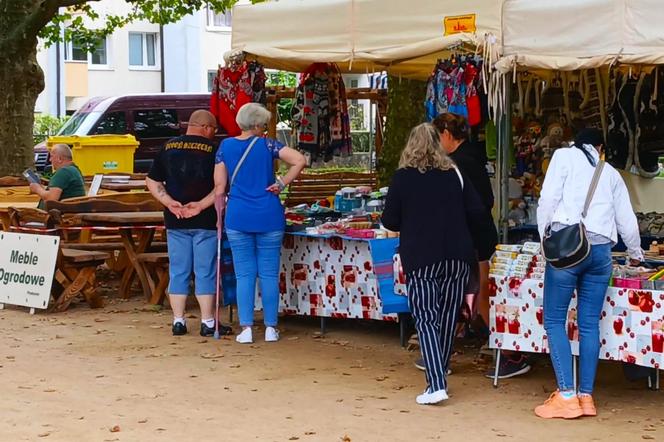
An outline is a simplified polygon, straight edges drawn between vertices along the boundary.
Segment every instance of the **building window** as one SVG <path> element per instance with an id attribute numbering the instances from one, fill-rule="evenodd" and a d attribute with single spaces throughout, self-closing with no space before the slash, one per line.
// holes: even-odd
<path id="1" fill-rule="evenodd" d="M 64 45 L 65 53 L 65 61 L 85 61 L 93 65 L 108 65 L 108 53 L 107 40 L 103 38 L 96 43 L 92 52 L 88 53 L 80 42 L 75 40 L 68 42 Z"/>
<path id="2" fill-rule="evenodd" d="M 157 67 L 158 51 L 158 34 L 154 33 L 129 33 L 129 65 L 136 67 Z"/>
<path id="3" fill-rule="evenodd" d="M 209 27 L 224 28 L 231 28 L 232 24 L 232 13 L 230 9 L 228 9 L 224 12 L 215 12 L 208 4 L 207 9 L 207 24 Z"/>
<path id="4" fill-rule="evenodd" d="M 209 70 L 207 73 L 207 80 L 208 92 L 212 92 L 214 84 L 214 80 L 215 80 L 217 74 L 217 70 Z"/>
<path id="5" fill-rule="evenodd" d="M 74 40 L 75 41 L 70 41 L 65 44 L 65 61 L 88 61 L 88 54 L 83 48 L 82 44 L 78 41 Z"/>
<path id="6" fill-rule="evenodd" d="M 107 41 L 105 38 L 99 40 L 95 46 L 94 51 L 90 53 L 90 60 L 89 60 L 92 65 L 108 65 L 107 50 Z"/>

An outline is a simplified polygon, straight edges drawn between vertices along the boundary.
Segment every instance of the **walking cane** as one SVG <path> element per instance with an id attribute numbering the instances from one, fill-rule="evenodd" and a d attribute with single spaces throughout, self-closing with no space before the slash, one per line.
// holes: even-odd
<path id="1" fill-rule="evenodd" d="M 217 214 L 217 260 L 216 283 L 215 317 L 215 324 L 214 339 L 218 340 L 220 339 L 219 324 L 219 311 L 220 301 L 221 263 L 222 241 L 223 228 L 222 205 L 222 196 L 215 199 L 215 206 Z"/>

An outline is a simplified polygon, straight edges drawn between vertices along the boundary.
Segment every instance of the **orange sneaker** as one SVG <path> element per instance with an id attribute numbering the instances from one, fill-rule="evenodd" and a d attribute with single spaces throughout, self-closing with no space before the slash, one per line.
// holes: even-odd
<path id="1" fill-rule="evenodd" d="M 580 406 L 582 410 L 584 416 L 597 416 L 597 411 L 595 406 L 594 401 L 591 395 L 579 395 L 578 397 Z"/>
<path id="2" fill-rule="evenodd" d="M 579 399 L 576 395 L 569 399 L 563 398 L 559 391 L 556 391 L 541 405 L 535 408 L 535 413 L 538 417 L 546 419 L 556 418 L 571 419 L 578 418 L 584 414 L 579 403 Z"/>

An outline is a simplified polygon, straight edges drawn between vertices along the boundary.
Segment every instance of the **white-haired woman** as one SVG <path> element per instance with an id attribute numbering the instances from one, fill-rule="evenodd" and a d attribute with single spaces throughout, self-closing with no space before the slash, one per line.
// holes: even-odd
<path id="1" fill-rule="evenodd" d="M 217 153 L 215 171 L 215 185 L 217 201 L 227 202 L 225 225 L 232 252 L 237 284 L 237 299 L 239 318 L 242 331 L 235 339 L 241 343 L 253 343 L 252 333 L 256 279 L 259 277 L 263 308 L 266 342 L 274 342 L 280 338 L 276 329 L 279 303 L 278 281 L 281 245 L 285 227 L 284 210 L 279 198 L 279 193 L 298 176 L 305 165 L 305 157 L 294 149 L 285 146 L 279 141 L 262 137 L 272 116 L 261 104 L 249 103 L 241 107 L 235 119 L 242 131 L 241 135 L 223 140 Z M 274 159 L 280 159 L 291 166 L 284 178 L 274 177 Z"/>
<path id="2" fill-rule="evenodd" d="M 409 307 L 414 318 L 426 371 L 427 389 L 416 398 L 417 404 L 434 404 L 447 399 L 447 371 L 452 350 L 455 325 L 469 275 L 470 265 L 476 258 L 473 238 L 479 236 L 487 221 L 481 200 L 469 181 L 465 180 L 453 162 L 441 148 L 437 128 L 425 122 L 412 130 L 389 189 L 382 221 L 387 229 L 400 232 L 399 250 L 407 281 Z"/>

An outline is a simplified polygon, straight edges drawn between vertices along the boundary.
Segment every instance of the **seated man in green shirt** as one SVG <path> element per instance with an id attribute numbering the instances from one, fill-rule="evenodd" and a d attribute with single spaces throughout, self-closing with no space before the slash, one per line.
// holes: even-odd
<path id="1" fill-rule="evenodd" d="M 56 201 L 69 198 L 85 196 L 84 180 L 80 170 L 72 161 L 72 152 L 69 146 L 65 144 L 56 144 L 51 151 L 51 162 L 55 172 L 49 181 L 48 188 L 44 188 L 41 184 L 35 183 L 30 183 L 30 192 L 40 196 L 41 200 L 39 204 L 39 208 L 44 209 L 44 201 Z"/>

